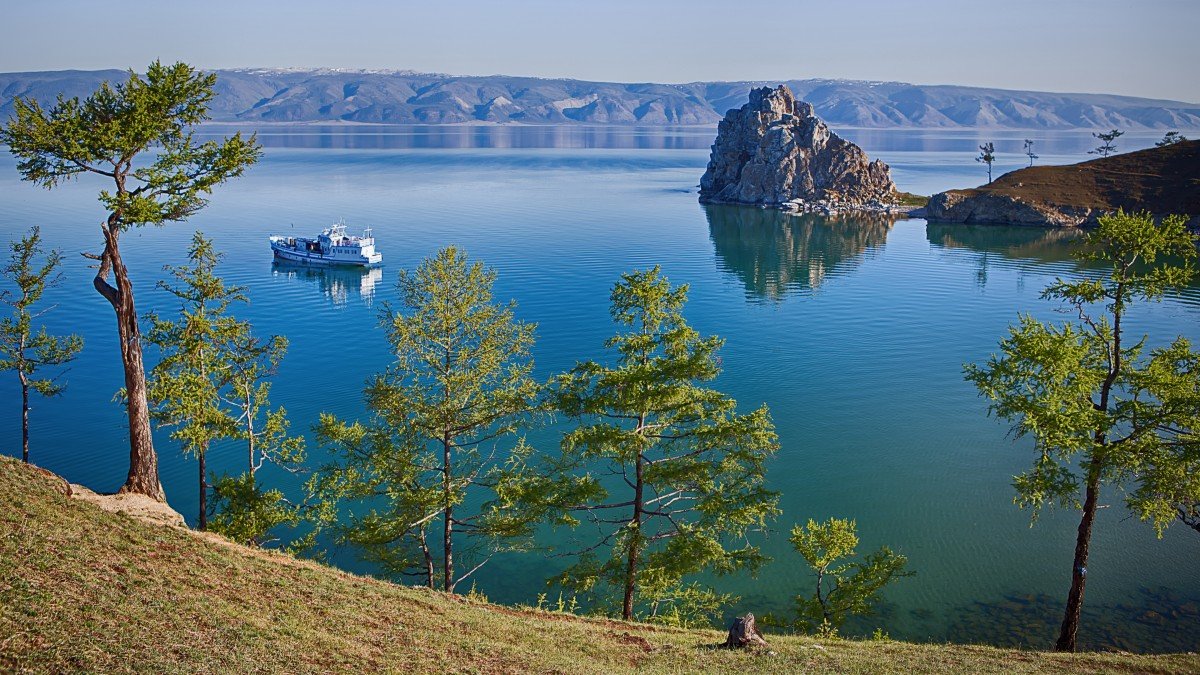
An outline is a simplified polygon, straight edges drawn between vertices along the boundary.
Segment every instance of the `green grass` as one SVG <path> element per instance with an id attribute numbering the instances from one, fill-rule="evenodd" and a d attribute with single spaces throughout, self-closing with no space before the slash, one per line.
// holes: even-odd
<path id="1" fill-rule="evenodd" d="M 930 198 L 926 196 L 916 194 L 907 192 L 897 192 L 897 200 L 900 205 L 907 206 L 922 207 L 926 206 Z"/>
<path id="2" fill-rule="evenodd" d="M 144 523 L 64 496 L 57 481 L 6 458 L 0 458 L 0 671 L 67 672 L 477 672 L 619 673 L 624 672 L 821 672 L 920 673 L 1127 672 L 1168 673 L 1200 672 L 1200 658 L 1195 655 L 1054 654 L 973 646 L 845 641 L 767 635 L 774 654 L 713 649 L 724 637 L 716 631 L 682 630 L 498 606 L 352 575 L 328 567 L 230 544 L 218 537 Z"/>

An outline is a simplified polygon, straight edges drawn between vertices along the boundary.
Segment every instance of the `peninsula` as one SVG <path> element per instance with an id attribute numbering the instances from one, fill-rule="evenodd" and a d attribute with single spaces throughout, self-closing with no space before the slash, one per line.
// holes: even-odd
<path id="1" fill-rule="evenodd" d="M 933 222 L 1068 227 L 1093 225 L 1101 215 L 1122 209 L 1129 211 L 1148 211 L 1157 216 L 1183 214 L 1191 217 L 1190 225 L 1195 229 L 1200 220 L 1200 139 L 1063 166 L 1034 166 L 1011 172 L 986 185 L 971 189 L 951 190 L 933 195 L 925 209 L 924 216 Z"/>

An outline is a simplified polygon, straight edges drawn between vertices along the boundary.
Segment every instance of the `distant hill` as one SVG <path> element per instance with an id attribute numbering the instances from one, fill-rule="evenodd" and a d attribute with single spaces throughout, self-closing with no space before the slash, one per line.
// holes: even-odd
<path id="1" fill-rule="evenodd" d="M 219 71 L 213 119 L 230 122 L 280 122 L 347 121 L 370 123 L 438 124 L 482 122 L 509 122 L 539 124 L 714 125 L 727 111 L 744 103 L 751 88 L 782 83 L 762 81 L 628 84 L 504 76 L 455 76 L 402 71 L 289 70 L 241 69 Z M 819 116 L 832 126 L 885 128 L 1144 129 L 1200 129 L 1200 104 L 1100 94 L 1066 94 L 892 82 L 812 79 L 784 81 L 798 97 L 812 104 Z M 127 76 L 120 70 L 68 71 L 0 74 L 0 120 L 11 116 L 13 97 L 30 96 L 51 102 L 60 92 L 73 97 L 87 95 L 104 79 L 120 81 Z"/>
<path id="2" fill-rule="evenodd" d="M 1177 214 L 1189 215 L 1193 226 L 1200 224 L 1200 139 L 1123 154 L 1072 165 L 1029 167 L 1005 174 L 990 184 L 971 189 L 952 190 L 934 195 L 926 206 L 925 216 L 932 221 L 965 223 L 1060 226 L 1091 225 L 1100 215 L 1122 209 L 1129 211 L 1148 211 L 1158 216 Z"/>

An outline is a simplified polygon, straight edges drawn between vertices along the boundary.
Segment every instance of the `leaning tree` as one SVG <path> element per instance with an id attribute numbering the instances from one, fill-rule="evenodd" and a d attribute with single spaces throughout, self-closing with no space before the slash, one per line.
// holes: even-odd
<path id="1" fill-rule="evenodd" d="M 202 73 L 181 62 L 167 67 L 155 60 L 143 76 L 130 72 L 127 81 L 114 85 L 105 82 L 86 99 L 60 97 L 48 111 L 33 98 L 14 98 L 14 115 L 0 132 L 0 138 L 18 160 L 17 167 L 24 179 L 49 189 L 87 173 L 112 182 L 98 197 L 108 216 L 99 224 L 104 243 L 101 254 L 86 254 L 98 262 L 93 286 L 115 309 L 124 376 L 130 443 L 130 468 L 122 492 L 140 493 L 164 500 L 151 434 L 141 336 L 131 280 L 119 246 L 122 234 L 136 227 L 184 220 L 202 208 L 214 186 L 239 175 L 262 154 L 253 136 L 244 139 L 240 133 L 219 142 L 196 142 L 191 127 L 208 118 L 208 106 L 214 95 L 215 75 Z"/>

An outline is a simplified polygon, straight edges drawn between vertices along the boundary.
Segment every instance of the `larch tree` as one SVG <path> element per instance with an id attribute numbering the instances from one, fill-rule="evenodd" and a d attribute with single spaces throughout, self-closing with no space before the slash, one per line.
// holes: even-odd
<path id="1" fill-rule="evenodd" d="M 146 316 L 150 326 L 146 340 L 158 348 L 160 360 L 151 371 L 148 390 L 152 418 L 161 426 L 171 429 L 170 437 L 181 444 L 183 451 L 197 458 L 199 475 L 199 504 L 198 529 L 207 529 L 207 454 L 213 442 L 237 436 L 237 422 L 223 399 L 223 392 L 228 388 L 233 372 L 223 348 L 246 327 L 227 312 L 231 303 L 245 300 L 243 289 L 226 285 L 215 273 L 221 256 L 200 232 L 195 232 L 188 255 L 191 266 L 166 267 L 173 280 L 160 282 L 159 286 L 178 298 L 180 304 L 178 318 L 171 320 L 152 314 Z"/>
<path id="2" fill-rule="evenodd" d="M 0 139 L 18 160 L 17 168 L 24 179 L 49 189 L 86 174 L 109 182 L 109 187 L 100 191 L 99 200 L 108 215 L 99 224 L 104 243 L 100 254 L 88 254 L 98 262 L 93 286 L 115 310 L 123 371 L 130 446 L 130 469 L 121 491 L 144 494 L 160 500 L 164 499 L 152 440 L 140 327 L 132 283 L 120 249 L 121 235 L 133 228 L 184 220 L 205 206 L 206 196 L 219 184 L 240 174 L 261 156 L 255 137 L 243 138 L 240 133 L 219 142 L 196 142 L 190 129 L 208 118 L 208 107 L 214 95 L 215 75 L 202 73 L 181 62 L 167 67 L 157 61 L 149 65 L 144 77 L 130 71 L 127 81 L 114 85 L 105 82 L 86 99 L 60 97 L 48 111 L 35 99 L 17 97 L 13 99 L 14 115 L 0 132 Z"/>
<path id="3" fill-rule="evenodd" d="M 916 574 L 906 569 L 908 559 L 885 546 L 857 561 L 853 560 L 859 543 L 854 520 L 832 518 L 820 524 L 810 519 L 805 526 L 796 525 L 791 532 L 790 542 L 813 570 L 815 579 L 814 593 L 796 596 L 796 626 L 806 631 L 835 635 L 849 616 L 864 616 L 872 613 L 880 601 L 882 590 L 893 581 Z"/>
<path id="4" fill-rule="evenodd" d="M 1161 140 L 1155 143 L 1155 147 L 1165 147 L 1189 140 L 1178 131 L 1167 131 Z"/>
<path id="5" fill-rule="evenodd" d="M 1094 132 L 1092 135 L 1097 139 L 1101 141 L 1101 145 L 1092 150 L 1088 151 L 1088 154 L 1097 154 L 1104 158 L 1116 152 L 1115 140 L 1126 133 L 1117 129 L 1113 129 L 1108 132 Z"/>
<path id="6" fill-rule="evenodd" d="M 351 509 L 338 528 L 341 539 L 358 547 L 388 573 L 421 578 L 427 586 L 452 592 L 504 546 L 505 532 L 494 525 L 486 510 L 468 512 L 461 507 L 469 500 L 485 500 L 494 487 L 499 460 L 524 444 L 520 434 L 536 410 L 539 387 L 531 378 L 534 326 L 516 319 L 513 305 L 493 302 L 495 273 L 454 247 L 446 247 L 411 272 L 402 271 L 399 278 L 400 308 L 386 306 L 381 317 L 396 361 L 367 385 L 364 398 L 373 418 L 366 423 L 350 423 L 323 414 L 317 435 L 342 461 L 326 467 L 313 479 L 314 492 L 332 500 L 361 504 L 367 509 Z M 465 573 L 456 567 L 468 541 L 477 555 Z"/>
<path id="7" fill-rule="evenodd" d="M 739 415 L 736 400 L 702 385 L 718 377 L 720 337 L 702 337 L 683 317 L 688 286 L 673 287 L 657 268 L 625 274 L 612 290 L 610 312 L 620 331 L 605 343 L 613 355 L 611 362 L 585 361 L 558 378 L 553 387 L 551 405 L 575 425 L 562 439 L 560 453 L 537 461 L 528 453 L 514 453 L 506 469 L 523 480 L 509 481 L 499 498 L 529 519 L 540 519 L 582 531 L 577 549 L 563 552 L 577 560 L 556 579 L 564 587 L 594 596 L 599 604 L 619 600 L 620 615 L 628 621 L 641 613 L 651 619 L 662 602 L 688 595 L 704 603 L 715 596 L 698 597 L 686 578 L 705 570 L 726 574 L 740 569 L 756 570 L 766 559 L 746 537 L 777 514 L 777 495 L 764 487 L 765 464 L 778 447 L 767 406 Z"/>
<path id="8" fill-rule="evenodd" d="M 1056 650 L 1075 651 L 1087 579 L 1089 551 L 1103 485 L 1122 488 L 1127 507 L 1141 519 L 1153 522 L 1159 533 L 1180 515 L 1180 505 L 1200 503 L 1200 356 L 1184 337 L 1147 351 L 1148 336 L 1131 336 L 1125 319 L 1132 303 L 1154 301 L 1191 280 L 1197 245 L 1181 217 L 1167 217 L 1157 224 L 1149 214 L 1117 214 L 1100 217 L 1099 226 L 1088 234 L 1076 258 L 1105 265 L 1104 276 L 1057 281 L 1043 291 L 1043 298 L 1065 302 L 1079 318 L 1057 327 L 1024 315 L 985 365 L 967 364 L 966 376 L 990 402 L 990 412 L 1013 423 L 1016 434 L 1032 437 L 1036 459 L 1030 470 L 1014 478 L 1017 505 L 1033 509 L 1034 518 L 1043 507 L 1058 506 L 1080 511 L 1069 593 Z"/>
<path id="9" fill-rule="evenodd" d="M 293 473 L 301 471 L 305 456 L 304 437 L 291 434 L 286 408 L 270 406 L 271 381 L 287 351 L 288 341 L 282 336 L 273 336 L 266 340 L 253 336 L 249 322 L 238 322 L 221 348 L 229 373 L 225 387 L 220 392 L 223 402 L 237 429 L 234 439 L 245 443 L 245 471 L 235 475 L 222 475 L 214 481 L 211 529 L 235 541 L 261 547 L 271 542 L 270 533 L 280 525 L 297 526 L 303 519 L 304 504 L 297 505 L 287 500 L 281 490 L 265 488 L 258 479 L 258 473 L 264 466 L 272 465 Z M 306 541 L 299 544 L 301 548 L 307 545 Z"/>
<path id="10" fill-rule="evenodd" d="M 987 165 L 988 175 L 988 183 L 992 183 L 992 168 L 996 158 L 995 156 L 994 145 L 991 141 L 987 143 L 979 146 L 980 153 L 975 159 L 976 161 Z"/>
<path id="11" fill-rule="evenodd" d="M 9 261 L 0 271 L 0 275 L 16 288 L 0 290 L 0 300 L 12 308 L 11 315 L 0 319 L 0 370 L 15 371 L 20 382 L 22 397 L 21 417 L 22 439 L 22 461 L 29 463 L 29 417 L 31 392 L 49 397 L 61 394 L 66 384 L 58 380 L 60 373 L 50 377 L 38 376 L 43 369 L 63 366 L 73 360 L 82 349 L 82 338 L 74 334 L 59 336 L 49 334 L 44 327 L 34 333 L 34 322 L 47 310 L 35 311 L 34 307 L 41 299 L 47 287 L 59 282 L 60 252 L 51 250 L 40 264 L 38 260 L 42 255 L 40 228 L 33 227 L 28 235 L 10 243 L 11 254 Z"/>

